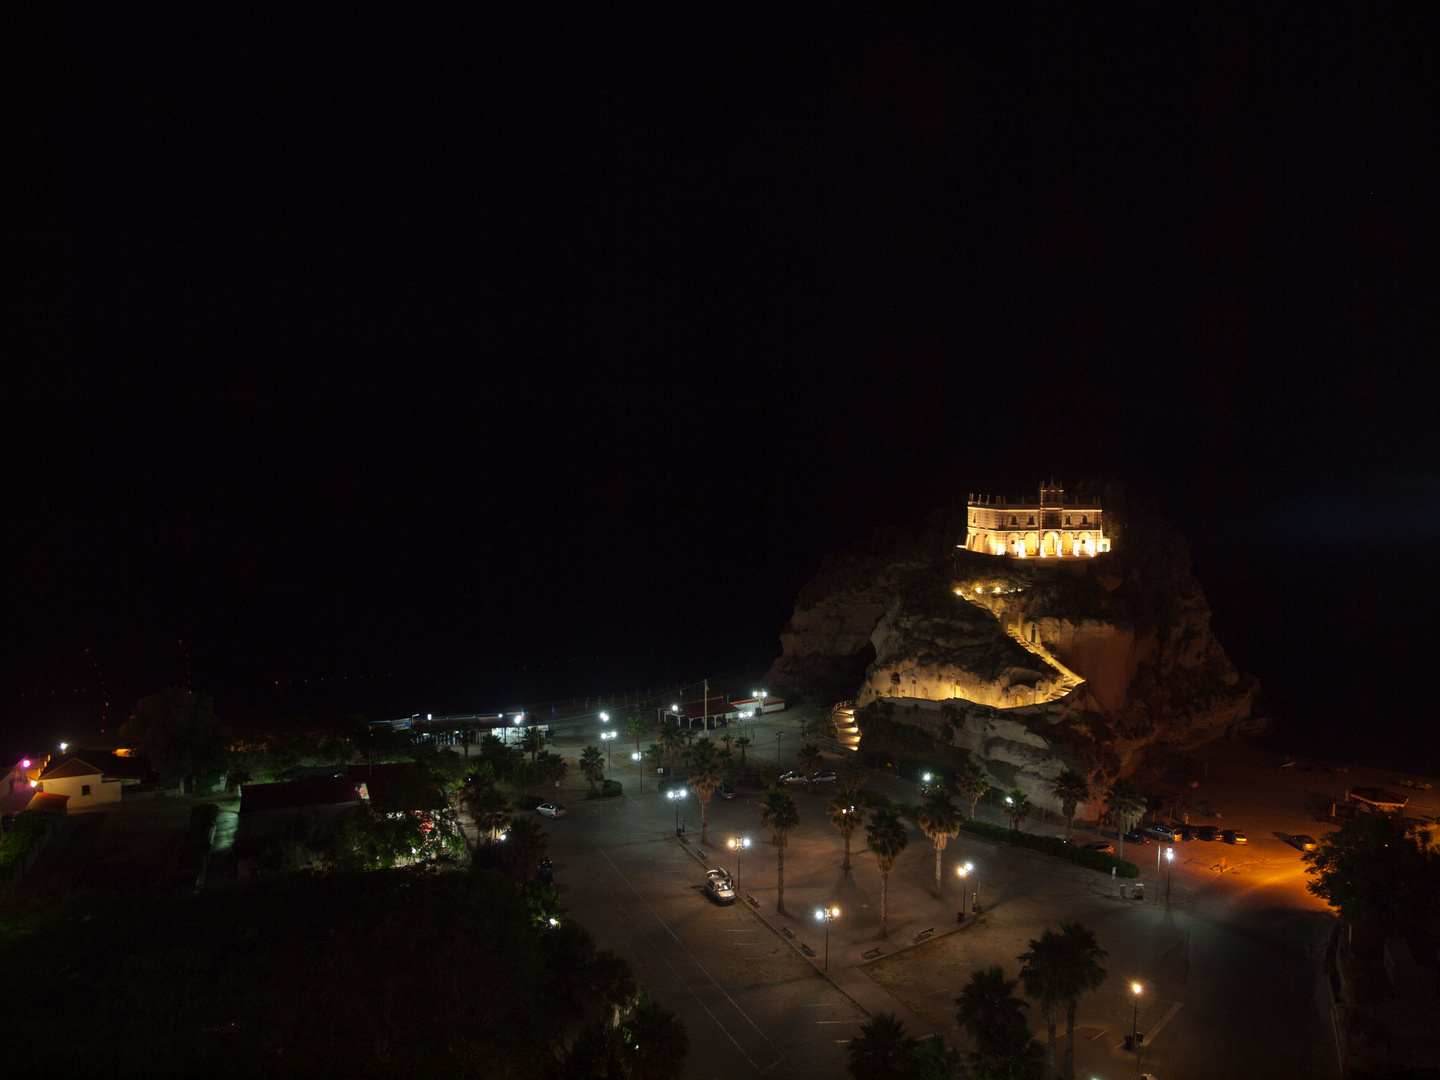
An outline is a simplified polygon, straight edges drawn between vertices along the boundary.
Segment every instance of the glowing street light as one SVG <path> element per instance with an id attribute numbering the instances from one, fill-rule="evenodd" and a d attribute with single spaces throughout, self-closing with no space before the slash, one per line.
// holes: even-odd
<path id="1" fill-rule="evenodd" d="M 1170 884 L 1173 873 L 1173 866 L 1174 852 L 1173 847 L 1167 847 L 1165 852 L 1166 862 L 1166 878 L 1165 901 L 1167 907 L 1168 907 L 1170 896 Z"/>
<path id="2" fill-rule="evenodd" d="M 962 914 L 964 907 L 964 884 L 966 879 L 974 870 L 973 863 L 968 862 L 957 868 L 957 874 L 962 880 L 962 895 L 961 902 Z M 973 895 L 972 914 L 979 912 L 978 895 L 978 874 L 973 880 Z"/>
<path id="3" fill-rule="evenodd" d="M 618 733 L 614 731 L 602 731 L 600 734 L 600 739 L 606 743 L 607 759 L 607 772 L 611 766 L 611 751 L 610 744 L 613 739 L 617 737 Z"/>
<path id="4" fill-rule="evenodd" d="M 636 765 L 639 776 L 639 793 L 643 794 L 643 765 L 641 752 L 637 751 L 631 753 L 631 759 Z"/>
<path id="5" fill-rule="evenodd" d="M 815 913 L 817 920 L 822 920 L 825 925 L 825 948 L 824 969 L 828 974 L 828 938 L 831 921 L 839 917 L 841 910 L 837 907 L 825 909 L 817 909 Z"/>
<path id="6" fill-rule="evenodd" d="M 67 741 L 59 743 L 59 748 L 63 754 L 67 749 L 68 745 Z"/>
<path id="7" fill-rule="evenodd" d="M 688 793 L 686 789 L 682 788 L 672 789 L 666 793 L 668 799 L 675 803 L 675 811 L 676 817 L 675 826 L 676 836 L 682 836 L 680 813 L 680 805 Z"/>
<path id="8" fill-rule="evenodd" d="M 764 709 L 764 705 L 766 694 L 766 690 L 762 688 L 753 692 L 758 702 L 756 716 L 763 717 Z"/>
<path id="9" fill-rule="evenodd" d="M 748 837 L 732 838 L 727 841 L 727 845 L 735 854 L 735 868 L 733 881 L 737 893 L 739 888 L 739 870 L 742 851 L 750 846 L 751 841 Z"/>
<path id="10" fill-rule="evenodd" d="M 1131 987 L 1134 997 L 1134 1010 L 1132 1016 L 1132 1035 L 1131 1044 L 1132 1048 L 1137 1055 L 1137 1076 L 1138 1074 L 1138 1004 L 1142 990 L 1142 985 L 1137 982 L 1132 982 Z"/>

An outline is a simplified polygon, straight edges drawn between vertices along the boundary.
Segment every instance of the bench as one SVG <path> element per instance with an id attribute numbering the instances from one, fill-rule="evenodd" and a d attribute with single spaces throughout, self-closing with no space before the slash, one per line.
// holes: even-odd
<path id="1" fill-rule="evenodd" d="M 793 932 L 787 925 L 782 925 L 780 928 L 782 933 L 787 937 L 792 939 L 796 938 Z"/>
<path id="2" fill-rule="evenodd" d="M 746 894 L 746 900 L 752 907 L 757 908 L 760 906 L 758 900 L 751 894 Z"/>
<path id="3" fill-rule="evenodd" d="M 919 932 L 915 937 L 913 942 L 918 943 L 926 939 L 933 935 L 935 927 L 931 927 Z"/>
<path id="4" fill-rule="evenodd" d="M 815 952 L 811 947 L 803 942 L 799 944 L 799 948 L 806 957 L 815 957 Z"/>
<path id="5" fill-rule="evenodd" d="M 862 959 L 869 960 L 876 958 L 881 954 L 881 948 L 877 946 L 862 954 Z"/>

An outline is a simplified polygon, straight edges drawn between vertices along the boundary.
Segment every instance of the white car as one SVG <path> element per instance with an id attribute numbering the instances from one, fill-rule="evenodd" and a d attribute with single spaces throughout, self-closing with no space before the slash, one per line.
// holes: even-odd
<path id="1" fill-rule="evenodd" d="M 736 896 L 731 873 L 727 869 L 717 868 L 708 871 L 704 890 L 716 903 L 727 904 L 734 903 Z"/>
<path id="2" fill-rule="evenodd" d="M 556 802 L 543 803 L 536 807 L 536 812 L 542 815 L 553 819 L 566 816 L 567 810 L 564 804 Z"/>

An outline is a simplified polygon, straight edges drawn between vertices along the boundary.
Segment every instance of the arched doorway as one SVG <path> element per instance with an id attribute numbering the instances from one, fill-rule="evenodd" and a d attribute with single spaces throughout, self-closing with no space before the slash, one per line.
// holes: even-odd
<path id="1" fill-rule="evenodd" d="M 1062 556 L 1072 556 L 1075 552 L 1073 533 L 1067 532 L 1062 535 L 1060 551 Z"/>
<path id="2" fill-rule="evenodd" d="M 1059 538 L 1057 533 L 1053 532 L 1048 532 L 1044 534 L 1042 552 L 1046 557 L 1053 557 L 1057 555 L 1059 551 Z"/>

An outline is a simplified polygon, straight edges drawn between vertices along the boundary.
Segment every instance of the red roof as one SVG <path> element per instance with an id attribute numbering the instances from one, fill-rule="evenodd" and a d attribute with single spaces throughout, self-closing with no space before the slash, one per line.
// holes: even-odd
<path id="1" fill-rule="evenodd" d="M 30 810 L 36 810 L 62 814 L 67 813 L 67 806 L 70 795 L 61 794 L 37 792 L 31 799 L 25 809 Z"/>
<path id="2" fill-rule="evenodd" d="M 365 784 L 368 797 L 376 806 L 396 811 L 438 810 L 446 807 L 446 801 L 431 778 L 428 770 L 415 762 L 349 765 L 346 776 L 352 781 Z"/>

